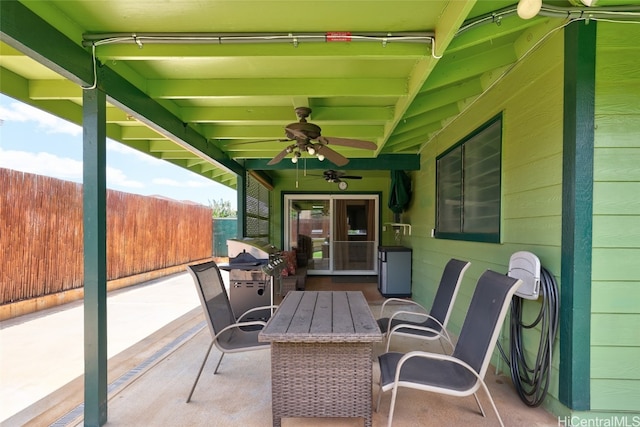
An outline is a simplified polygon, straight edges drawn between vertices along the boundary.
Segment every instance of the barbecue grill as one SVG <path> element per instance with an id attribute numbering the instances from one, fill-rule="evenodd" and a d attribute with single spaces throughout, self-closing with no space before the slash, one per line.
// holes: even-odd
<path id="1" fill-rule="evenodd" d="M 229 257 L 229 263 L 220 265 L 221 269 L 229 272 L 229 299 L 236 318 L 248 310 L 256 307 L 273 305 L 273 299 L 274 277 L 278 276 L 285 265 L 278 249 L 266 241 L 251 238 L 227 240 L 227 245 Z M 261 310 L 252 313 L 243 320 L 266 320 L 271 316 L 272 310 Z"/>

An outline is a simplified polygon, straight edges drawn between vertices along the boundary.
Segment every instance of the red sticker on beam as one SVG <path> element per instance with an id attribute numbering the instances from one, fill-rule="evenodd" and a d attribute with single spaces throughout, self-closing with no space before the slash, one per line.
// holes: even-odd
<path id="1" fill-rule="evenodd" d="M 329 42 L 348 42 L 352 41 L 351 34 L 351 32 L 327 32 L 326 35 L 326 41 Z"/>

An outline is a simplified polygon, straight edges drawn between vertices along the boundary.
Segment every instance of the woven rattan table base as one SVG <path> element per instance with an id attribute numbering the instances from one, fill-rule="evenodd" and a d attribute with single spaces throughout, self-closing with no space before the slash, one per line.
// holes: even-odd
<path id="1" fill-rule="evenodd" d="M 272 400 L 273 426 L 281 426 L 281 417 L 363 417 L 365 426 L 372 426 L 372 343 L 339 343 L 323 342 L 319 343 L 273 342 L 271 346 L 272 376 Z"/>

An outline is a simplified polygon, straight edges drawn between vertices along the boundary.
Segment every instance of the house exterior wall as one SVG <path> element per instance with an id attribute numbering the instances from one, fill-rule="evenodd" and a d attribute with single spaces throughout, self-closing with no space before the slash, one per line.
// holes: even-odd
<path id="1" fill-rule="evenodd" d="M 559 31 L 554 33 L 503 77 L 485 76 L 494 85 L 480 97 L 469 101 L 467 110 L 427 144 L 421 154 L 421 170 L 413 173 L 414 201 L 406 217 L 413 230 L 409 245 L 413 248 L 413 298 L 427 306 L 431 304 L 445 263 L 453 257 L 471 261 L 471 266 L 466 274 L 449 323 L 450 329 L 457 334 L 463 322 L 477 279 L 487 269 L 507 273 L 510 255 L 517 251 L 530 251 L 538 256 L 543 266 L 554 275 L 560 287 L 562 214 L 563 62 L 563 33 Z M 501 244 L 496 244 L 437 239 L 430 237 L 435 224 L 436 200 L 436 157 L 502 111 L 503 117 L 502 162 L 502 201 Z M 553 367 L 548 399 L 556 400 L 558 395 L 558 372 L 559 360 L 557 352 L 553 358 Z M 541 308 L 538 302 L 525 301 L 525 321 L 531 321 Z M 537 350 L 537 337 L 530 333 L 525 339 L 525 348 L 532 358 Z M 492 362 L 506 372 L 506 367 L 500 360 L 496 351 Z M 501 340 L 503 347 L 508 348 L 508 329 L 504 328 Z M 527 51 L 526 39 L 514 45 L 523 52 Z"/>
<path id="2" fill-rule="evenodd" d="M 624 25 L 624 31 L 620 31 L 620 25 L 598 21 L 596 55 L 596 71 L 593 221 L 591 350 L 591 412 L 607 414 L 614 411 L 631 411 L 640 415 L 640 155 L 640 51 L 637 41 L 640 37 L 640 25 Z"/>
<path id="3" fill-rule="evenodd" d="M 403 221 L 412 225 L 412 235 L 403 238 L 403 244 L 413 248 L 413 298 L 427 306 L 431 304 L 445 263 L 453 256 L 473 262 L 463 282 L 449 326 L 454 333 L 459 332 L 478 278 L 487 268 L 506 273 L 510 255 L 519 250 L 531 251 L 539 257 L 543 266 L 553 274 L 560 288 L 562 220 L 563 72 L 564 63 L 563 32 L 555 32 L 503 77 L 485 76 L 494 85 L 483 95 L 466 103 L 466 111 L 426 145 L 421 153 L 421 169 L 412 173 L 413 198 L 408 211 L 403 214 Z M 597 38 L 593 216 L 591 348 L 590 363 L 591 408 L 589 412 L 573 413 L 558 401 L 559 345 L 555 344 L 549 393 L 544 405 L 559 416 L 578 414 L 582 418 L 626 417 L 632 423 L 640 413 L 640 231 L 640 70 L 639 25 L 628 25 L 620 32 L 620 25 L 598 22 Z M 435 158 L 501 111 L 503 115 L 502 200 L 501 244 L 457 241 L 431 238 L 431 230 L 435 227 L 436 195 Z M 283 180 L 272 194 L 272 235 L 279 245 L 280 233 L 282 191 L 322 191 L 323 182 L 295 188 L 295 182 Z M 382 223 L 391 221 L 391 212 L 387 209 L 389 180 L 367 180 L 350 186 L 349 190 L 382 191 Z M 525 320 L 531 321 L 541 306 L 528 300 L 525 304 Z M 532 358 L 537 346 L 537 336 L 525 337 L 525 347 Z M 507 370 L 496 352 L 492 361 L 502 372 Z M 508 332 L 505 328 L 500 342 L 508 347 Z M 527 51 L 526 40 L 514 45 L 522 52 Z M 392 237 L 388 233 L 382 233 L 383 243 Z"/>

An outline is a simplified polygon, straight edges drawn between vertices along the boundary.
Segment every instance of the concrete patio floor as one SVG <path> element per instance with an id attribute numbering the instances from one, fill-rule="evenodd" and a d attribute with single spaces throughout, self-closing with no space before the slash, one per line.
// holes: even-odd
<path id="1" fill-rule="evenodd" d="M 150 335 L 109 359 L 109 379 L 108 426 L 271 426 L 270 354 L 268 350 L 226 355 L 216 376 L 212 372 L 218 352 L 214 349 L 189 405 L 185 401 L 210 340 L 199 305 L 189 310 Z M 458 398 L 405 389 L 400 389 L 394 417 L 394 426 L 450 426 L 455 425 L 496 426 L 498 422 L 484 394 L 480 391 L 479 396 L 487 414 L 485 419 L 479 413 L 473 397 Z M 80 376 L 3 422 L 2 426 L 71 426 L 82 425 L 83 382 Z M 487 376 L 486 381 L 506 426 L 526 426 L 549 427 L 558 425 L 558 419 L 541 408 L 529 408 L 520 401 L 508 377 L 495 375 L 492 367 Z M 308 277 L 307 289 L 320 290 L 334 288 L 363 290 L 374 312 L 377 317 L 382 299 L 373 283 L 333 283 L 330 278 Z M 362 426 L 362 419 L 307 418 L 303 419 L 287 418 L 282 420 L 282 426 Z M 441 352 L 440 344 L 418 342 L 406 339 L 398 339 L 391 348 L 398 351 L 420 349 Z M 384 393 L 379 413 L 373 415 L 373 426 L 386 426 L 391 394 Z M 374 406 L 377 399 L 379 373 L 375 357 L 371 364 L 374 370 L 373 396 Z M 383 345 L 375 345 L 374 355 L 384 351 Z M 189 276 L 185 274 L 189 287 L 193 287 Z"/>

